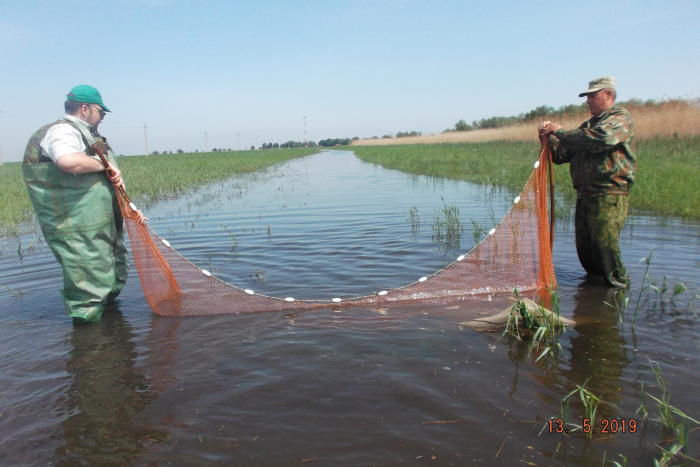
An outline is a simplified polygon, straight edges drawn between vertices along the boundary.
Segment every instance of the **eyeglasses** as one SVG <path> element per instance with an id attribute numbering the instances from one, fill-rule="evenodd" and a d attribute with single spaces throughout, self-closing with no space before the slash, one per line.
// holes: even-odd
<path id="1" fill-rule="evenodd" d="M 89 107 L 95 110 L 99 113 L 100 117 L 104 117 L 106 114 L 106 113 L 101 107 L 97 107 L 90 105 Z"/>

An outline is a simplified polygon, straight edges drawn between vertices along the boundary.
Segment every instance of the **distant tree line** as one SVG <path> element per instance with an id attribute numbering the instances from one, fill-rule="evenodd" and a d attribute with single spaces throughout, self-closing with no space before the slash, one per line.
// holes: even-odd
<path id="1" fill-rule="evenodd" d="M 283 144 L 275 143 L 263 143 L 259 149 L 269 149 L 290 148 L 298 148 L 305 147 L 304 143 L 292 141 L 291 140 Z M 309 141 L 307 147 L 316 147 L 317 145 L 314 141 Z M 251 146 L 251 149 L 254 149 L 254 146 Z"/>
<path id="2" fill-rule="evenodd" d="M 345 146 L 350 145 L 355 138 L 337 138 L 333 139 L 329 138 L 329 139 L 320 140 L 318 145 L 324 147 L 341 146 Z"/>
<path id="3" fill-rule="evenodd" d="M 396 133 L 396 138 L 411 137 L 418 136 L 422 136 L 422 132 L 414 131 L 407 132 L 409 131 L 405 132 L 400 132 Z M 387 134 L 380 137 L 383 139 L 387 139 L 394 138 L 394 134 Z M 372 137 L 368 139 L 379 139 L 378 135 Z"/>
<path id="4" fill-rule="evenodd" d="M 469 131 L 481 129 L 498 128 L 547 119 L 561 119 L 567 117 L 582 117 L 589 112 L 588 105 L 584 103 L 579 105 L 573 104 L 562 106 L 556 109 L 546 105 L 537 107 L 531 111 L 514 116 L 505 117 L 503 116 L 496 116 L 479 120 L 475 120 L 470 124 L 462 119 L 457 122 L 454 127 L 447 129 L 442 133 L 458 131 Z M 693 102 L 677 99 L 658 101 L 652 99 L 645 101 L 638 99 L 631 99 L 627 101 L 616 102 L 616 104 L 629 109 L 638 108 L 652 108 L 666 106 L 683 106 L 692 105 Z"/>
<path id="5" fill-rule="evenodd" d="M 411 137 L 417 136 L 421 136 L 422 134 L 421 132 L 413 131 L 409 132 L 399 132 L 396 134 L 396 138 Z"/>

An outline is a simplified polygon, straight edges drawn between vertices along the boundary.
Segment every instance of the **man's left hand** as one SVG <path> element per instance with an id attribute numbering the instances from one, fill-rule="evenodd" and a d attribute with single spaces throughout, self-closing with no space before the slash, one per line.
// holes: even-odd
<path id="1" fill-rule="evenodd" d="M 150 219 L 145 217 L 141 211 L 137 209 L 134 212 L 136 216 L 136 221 L 142 224 L 143 224 Z"/>

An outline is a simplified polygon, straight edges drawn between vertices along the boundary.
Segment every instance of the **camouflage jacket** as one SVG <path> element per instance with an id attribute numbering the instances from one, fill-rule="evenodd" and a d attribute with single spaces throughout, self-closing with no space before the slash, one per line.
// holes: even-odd
<path id="1" fill-rule="evenodd" d="M 622 107 L 614 106 L 583 123 L 578 129 L 567 131 L 561 129 L 549 138 L 552 149 L 552 159 L 555 164 L 570 163 L 570 171 L 574 188 L 578 191 L 578 199 L 611 194 L 627 194 L 629 189 L 633 184 L 636 167 L 635 144 L 632 121 L 629 113 Z"/>

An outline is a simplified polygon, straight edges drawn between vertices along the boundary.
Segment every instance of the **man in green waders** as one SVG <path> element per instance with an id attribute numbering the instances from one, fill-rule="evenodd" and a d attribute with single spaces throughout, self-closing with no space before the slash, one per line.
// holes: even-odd
<path id="1" fill-rule="evenodd" d="M 632 119 L 627 110 L 615 104 L 616 88 L 614 77 L 606 76 L 589 82 L 589 88 L 579 96 L 586 98 L 592 117 L 577 129 L 566 131 L 558 124 L 546 121 L 539 126 L 540 135 L 549 138 L 554 164 L 569 163 L 573 185 L 577 192 L 575 219 L 575 232 L 577 252 L 582 265 L 589 274 L 603 277 L 609 285 L 616 287 L 627 287 L 628 276 L 620 255 L 619 235 L 624 225 L 629 205 L 628 192 L 634 181 L 636 167 L 635 144 Z"/>
<path id="2" fill-rule="evenodd" d="M 63 270 L 63 287 L 61 292 L 68 315 L 76 324 L 99 321 L 106 306 L 114 302 L 125 284 L 128 273 L 128 257 L 124 242 L 124 223 L 113 187 L 124 185 L 113 153 L 106 140 L 99 135 L 97 128 L 108 110 L 96 88 L 86 85 L 78 85 L 71 90 L 64 105 L 66 114 L 58 120 L 42 127 L 32 135 L 25 151 L 23 166 L 24 179 L 38 220 L 47 243 Z M 114 173 L 113 177 L 107 178 L 104 166 L 92 147 L 96 143 L 106 156 Z"/>

